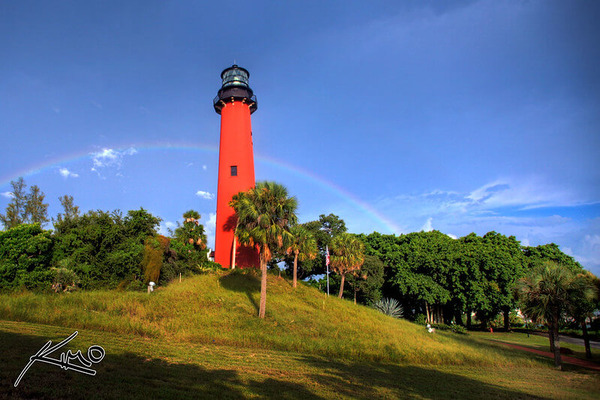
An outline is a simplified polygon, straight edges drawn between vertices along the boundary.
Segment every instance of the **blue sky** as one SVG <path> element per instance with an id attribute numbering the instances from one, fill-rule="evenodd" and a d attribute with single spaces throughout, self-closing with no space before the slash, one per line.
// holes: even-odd
<path id="1" fill-rule="evenodd" d="M 341 215 L 352 232 L 404 233 L 435 228 L 456 237 L 495 230 L 531 246 L 554 242 L 595 273 L 600 275 L 600 45 L 600 4 L 595 1 L 361 1 L 285 2 L 117 1 L 0 1 L 0 211 L 9 203 L 10 181 L 23 176 L 27 184 L 40 186 L 50 205 L 50 216 L 61 212 L 58 197 L 70 193 L 83 211 L 145 208 L 163 219 L 162 230 L 174 224 L 188 208 L 198 210 L 210 234 L 214 234 L 220 118 L 211 106 L 220 85 L 219 73 L 234 62 L 250 70 L 250 83 L 258 98 L 258 110 L 252 117 L 257 179 L 282 182 L 299 201 L 300 221 L 316 219 L 320 213 Z"/>

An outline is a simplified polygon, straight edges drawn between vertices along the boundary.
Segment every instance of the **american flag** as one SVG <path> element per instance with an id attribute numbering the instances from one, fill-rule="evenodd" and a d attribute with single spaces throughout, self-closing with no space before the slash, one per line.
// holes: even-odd
<path id="1" fill-rule="evenodd" d="M 329 266 L 330 262 L 330 257 L 329 253 L 328 246 L 326 246 L 326 266 Z"/>

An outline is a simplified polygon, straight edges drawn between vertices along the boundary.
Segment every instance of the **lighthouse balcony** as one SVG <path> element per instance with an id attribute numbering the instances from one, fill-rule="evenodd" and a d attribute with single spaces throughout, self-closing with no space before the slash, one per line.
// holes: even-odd
<path id="1" fill-rule="evenodd" d="M 216 112 L 220 114 L 223 107 L 227 104 L 235 101 L 239 101 L 249 105 L 250 111 L 252 114 L 257 108 L 257 100 L 255 95 L 248 96 L 248 90 L 233 90 L 229 89 L 219 93 L 213 100 L 213 104 Z"/>

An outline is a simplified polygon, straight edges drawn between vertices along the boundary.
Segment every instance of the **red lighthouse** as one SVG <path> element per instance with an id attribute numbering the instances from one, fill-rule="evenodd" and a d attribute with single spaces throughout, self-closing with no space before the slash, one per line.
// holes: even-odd
<path id="1" fill-rule="evenodd" d="M 245 69 L 234 65 L 221 73 L 222 86 L 214 100 L 214 107 L 216 112 L 221 115 L 218 180 L 215 249 L 215 262 L 226 268 L 259 266 L 258 253 L 254 248 L 242 246 L 236 243 L 234 232 L 236 224 L 235 212 L 229 205 L 233 195 L 241 191 L 245 191 L 255 186 L 251 115 L 257 108 L 256 98 L 248 84 L 249 72 Z"/>

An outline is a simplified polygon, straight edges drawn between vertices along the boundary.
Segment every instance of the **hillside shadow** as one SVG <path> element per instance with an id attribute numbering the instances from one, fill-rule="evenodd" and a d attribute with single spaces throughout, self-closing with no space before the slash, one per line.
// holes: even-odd
<path id="1" fill-rule="evenodd" d="M 489 340 L 489 343 L 478 343 L 474 346 L 489 346 L 500 353 L 509 357 L 513 360 L 518 359 L 525 361 L 532 359 L 544 364 L 551 365 L 550 361 L 544 357 L 533 353 L 529 353 L 509 347 L 503 346 L 501 341 L 494 341 L 492 336 L 490 339 L 483 339 L 485 340 Z M 470 339 L 468 335 L 464 335 L 447 333 L 449 335 L 455 340 L 459 342 L 464 346 L 469 347 L 473 347 L 474 343 L 472 339 Z"/>
<path id="2" fill-rule="evenodd" d="M 371 400 L 383 396 L 391 398 L 468 399 L 545 399 L 515 390 L 423 366 L 408 366 L 380 363 L 337 361 L 314 356 L 295 356 L 302 370 L 303 381 L 299 383 L 285 380 L 285 371 L 271 370 L 268 377 L 262 374 L 240 376 L 239 370 L 224 368 L 209 368 L 199 365 L 171 363 L 153 356 L 145 357 L 131 352 L 114 355 L 107 347 L 105 358 L 93 367 L 97 372 L 97 376 L 88 376 L 72 371 L 65 371 L 55 366 L 35 362 L 15 389 L 13 384 L 30 357 L 38 351 L 48 338 L 0 331 L 0 399 L 88 399 L 92 398 L 109 399 L 145 399 L 151 398 L 170 399 L 218 399 L 271 398 L 295 400 L 322 399 L 324 389 L 333 398 L 345 397 Z M 87 348 L 74 342 L 73 351 L 80 349 L 85 354 Z M 59 358 L 60 349 L 52 357 Z"/>
<path id="3" fill-rule="evenodd" d="M 246 271 L 242 272 L 237 270 L 219 278 L 220 285 L 226 289 L 235 292 L 244 293 L 257 312 L 259 311 L 259 305 L 256 301 L 253 295 L 255 293 L 260 293 L 260 278 L 255 273 L 255 271 Z"/>
<path id="4" fill-rule="evenodd" d="M 486 383 L 470 378 L 425 367 L 388 364 L 341 362 L 308 356 L 301 356 L 300 360 L 319 369 L 321 373 L 307 375 L 308 378 L 333 389 L 342 397 L 346 396 L 351 398 L 374 399 L 373 392 L 378 388 L 385 390 L 393 390 L 395 398 L 462 399 L 532 399 L 543 400 L 544 398 Z"/>
<path id="5" fill-rule="evenodd" d="M 87 399 L 91 398 L 112 399 L 229 399 L 252 398 L 276 398 L 294 400 L 320 397 L 303 385 L 273 378 L 264 380 L 242 379 L 236 370 L 206 368 L 196 365 L 170 363 L 158 358 L 146 358 L 134 353 L 111 354 L 110 349 L 106 349 L 106 355 L 103 360 L 92 366 L 98 373 L 94 376 L 85 375 L 71 370 L 66 371 L 57 366 L 36 362 L 26 373 L 15 389 L 14 383 L 31 356 L 39 350 L 46 340 L 37 336 L 24 335 L 0 331 L 0 348 L 2 367 L 0 371 L 0 399 Z M 52 354 L 53 358 L 59 358 L 61 349 Z M 88 348 L 80 348 L 84 354 Z"/>

